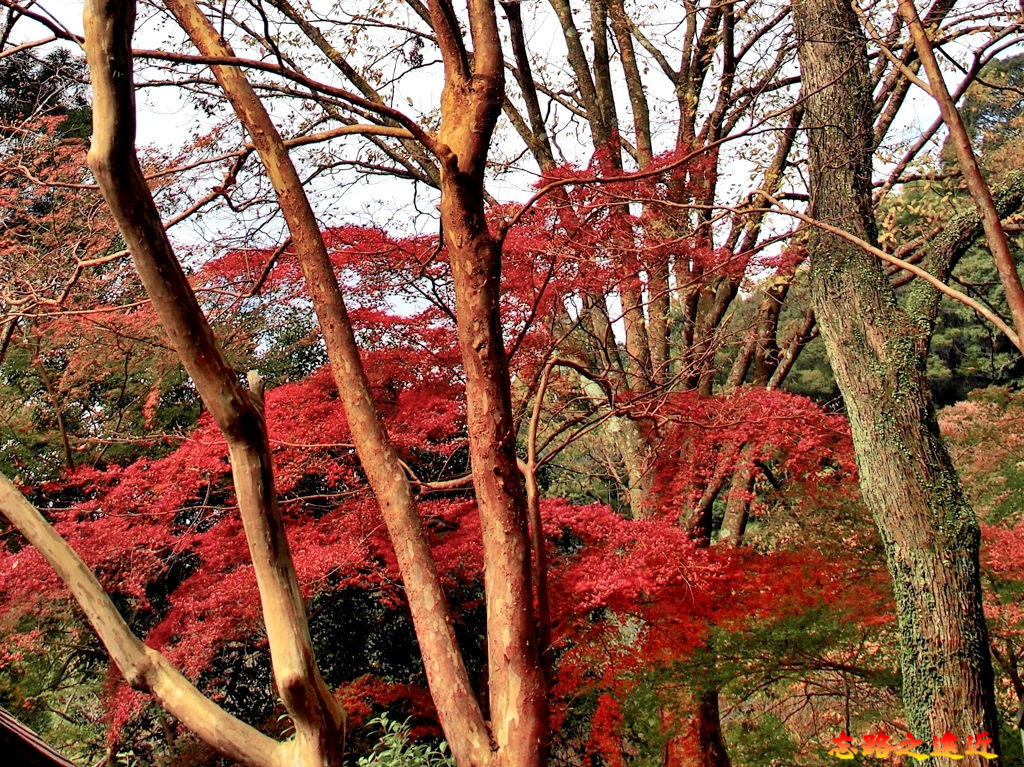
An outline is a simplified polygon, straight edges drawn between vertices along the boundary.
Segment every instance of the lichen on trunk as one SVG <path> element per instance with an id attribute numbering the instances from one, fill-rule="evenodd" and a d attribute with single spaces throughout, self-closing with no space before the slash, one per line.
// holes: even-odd
<path id="1" fill-rule="evenodd" d="M 865 250 L 831 233 L 815 228 L 808 237 L 813 297 L 817 319 L 850 420 L 864 498 L 881 533 L 896 600 L 907 727 L 926 742 L 948 730 L 962 737 L 985 730 L 997 738 L 992 671 L 982 606 L 978 559 L 980 530 L 940 436 L 928 392 L 925 368 L 930 323 L 902 309 L 879 261 Z M 872 98 L 864 37 L 851 6 L 839 0 L 797 0 L 793 5 L 806 103 L 810 158 L 811 216 L 874 243 L 876 236 L 871 196 Z M 967 756 L 960 764 L 981 764 L 983 757 Z"/>

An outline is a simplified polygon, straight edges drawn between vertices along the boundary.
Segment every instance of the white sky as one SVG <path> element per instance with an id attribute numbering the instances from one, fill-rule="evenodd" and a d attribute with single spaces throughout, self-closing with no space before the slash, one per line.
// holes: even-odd
<path id="1" fill-rule="evenodd" d="M 140 147 L 151 146 L 167 149 L 177 148 L 187 143 L 195 130 L 210 122 L 171 87 L 141 90 L 138 99 L 138 142 Z M 387 209 L 394 210 L 410 204 L 412 184 L 379 177 L 345 191 L 343 213 L 361 216 L 379 217 Z M 906 106 L 890 133 L 890 141 L 909 135 L 916 136 L 936 118 L 937 110 L 932 100 L 914 86 Z M 546 26 L 543 15 L 527 14 L 526 20 L 532 50 L 551 50 L 552 66 L 564 66 L 564 48 L 557 25 L 549 15 Z M 82 33 L 82 0 L 44 0 L 34 8 L 44 8 L 73 32 Z M 532 178 L 527 172 L 490 179 L 488 188 L 499 200 L 522 199 L 528 194 Z M 174 48 L 169 29 L 159 28 L 151 18 L 141 22 L 136 31 L 135 46 L 147 48 Z M 421 111 L 427 111 L 429 104 L 436 103 L 438 85 L 435 71 L 411 83 L 413 88 L 402 92 L 414 93 Z M 722 180 L 722 187 L 752 188 L 750 180 L 750 164 L 738 156 Z M 17 40 L 28 40 L 46 36 L 48 32 L 28 21 L 21 21 L 16 32 Z M 420 189 L 421 208 L 431 208 L 431 192 Z M 278 115 L 279 126 L 287 133 L 286 119 Z M 542 6 L 531 3 L 531 11 L 539 11 Z M 179 227 L 177 234 L 193 240 Z M 211 236 L 208 226 L 199 237 Z M 333 210 L 320 210 L 321 215 L 330 216 Z M 511 136 L 512 130 L 506 125 L 503 134 Z M 323 75 L 330 83 L 333 73 L 327 72 Z M 652 88 L 657 88 L 657 78 L 652 76 Z M 621 104 L 628 104 L 628 99 L 622 93 Z M 737 146 L 727 147 L 726 152 L 739 150 Z M 879 168 L 884 172 L 884 158 Z M 784 221 L 781 226 L 788 227 L 790 222 Z"/>

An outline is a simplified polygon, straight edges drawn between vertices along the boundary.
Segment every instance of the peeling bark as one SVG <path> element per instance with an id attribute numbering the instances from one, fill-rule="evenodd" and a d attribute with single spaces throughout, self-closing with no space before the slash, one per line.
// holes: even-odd
<path id="1" fill-rule="evenodd" d="M 471 467 L 480 517 L 484 556 L 491 732 L 496 749 L 493 764 L 502 767 L 541 767 L 546 761 L 548 730 L 547 691 L 538 646 L 525 490 L 517 461 L 509 373 L 499 315 L 500 246 L 488 227 L 482 195 L 485 160 L 504 94 L 504 65 L 493 0 L 469 0 L 470 29 L 474 46 L 473 73 L 462 71 L 455 43 L 459 30 L 448 28 L 443 9 L 436 0 L 429 4 L 447 75 L 441 103 L 441 123 L 437 136 L 441 175 L 441 220 L 455 287 L 458 339 L 466 377 L 467 420 Z"/>
<path id="2" fill-rule="evenodd" d="M 94 89 L 92 144 L 88 162 L 131 252 L 137 270 L 167 335 L 228 444 L 236 494 L 261 598 L 276 687 L 295 725 L 296 737 L 283 747 L 291 764 L 311 766 L 339 762 L 343 745 L 344 714 L 320 677 L 313 654 L 306 616 L 277 502 L 263 412 L 261 390 L 246 391 L 221 354 L 210 327 L 171 248 L 134 152 L 135 124 L 131 47 L 135 8 L 131 0 L 90 0 L 85 8 L 86 48 Z M 152 690 L 172 709 L 179 706 L 174 690 L 160 694 L 156 688 L 175 678 L 165 667 L 155 674 L 145 667 L 128 680 Z M 210 736 L 210 726 L 201 719 L 217 707 L 186 693 L 190 705 L 183 720 L 188 727 Z M 220 739 L 211 735 L 211 744 L 220 747 Z M 236 755 L 241 745 L 232 743 Z M 118 641 L 131 643 L 116 634 Z"/>
<path id="3" fill-rule="evenodd" d="M 381 509 L 405 584 L 427 676 L 440 720 L 455 757 L 465 763 L 485 764 L 490 755 L 490 738 L 461 656 L 447 603 L 402 464 L 378 416 L 342 296 L 314 214 L 279 133 L 243 74 L 234 67 L 214 67 L 214 72 L 237 115 L 250 134 L 276 192 L 300 262 L 327 347 L 329 361 L 360 460 Z M 227 57 L 234 54 L 192 0 L 167 0 L 170 9 L 204 55 Z"/>

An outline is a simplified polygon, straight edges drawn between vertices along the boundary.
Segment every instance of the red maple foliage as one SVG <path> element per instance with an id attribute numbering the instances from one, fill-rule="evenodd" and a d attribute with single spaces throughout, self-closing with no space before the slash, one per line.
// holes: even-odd
<path id="1" fill-rule="evenodd" d="M 805 398 L 752 388 L 710 398 L 686 391 L 644 406 L 644 425 L 660 442 L 654 515 L 629 521 L 602 504 L 576 505 L 560 499 L 542 500 L 541 511 L 550 561 L 554 725 L 560 726 L 581 694 L 595 698 L 587 749 L 611 763 L 623 763 L 621 700 L 652 670 L 671 666 L 702 647 L 714 626 L 736 628 L 826 606 L 841 612 L 880 593 L 877 582 L 864 583 L 833 567 L 819 551 L 801 549 L 772 554 L 700 548 L 677 520 L 716 471 L 733 472 L 740 454 L 769 465 L 806 499 L 854 476 L 846 424 Z M 222 676 L 215 670 L 225 649 L 241 644 L 256 652 L 262 645 L 259 601 L 230 482 L 226 444 L 211 419 L 205 415 L 172 453 L 121 464 L 84 466 L 40 490 L 71 500 L 68 506 L 47 510 L 55 525 L 117 599 L 138 631 L 195 682 L 215 691 Z M 442 577 L 450 591 L 472 594 L 482 580 L 479 522 L 472 496 L 456 485 L 430 495 L 430 480 L 455 478 L 466 470 L 465 413 L 449 266 L 434 237 L 394 238 L 378 228 L 340 227 L 325 233 L 331 257 L 353 300 L 351 312 L 374 394 L 393 441 L 424 494 L 420 507 Z M 559 322 L 587 296 L 602 295 L 644 269 L 646 254 L 669 248 L 702 262 L 709 273 L 734 268 L 733 256 L 672 235 L 671 208 L 657 205 L 676 178 L 677 156 L 657 160 L 666 170 L 636 181 L 570 186 L 564 198 L 532 208 L 504 239 L 502 318 L 516 383 L 533 382 L 563 339 Z M 328 370 L 268 390 L 265 407 L 278 489 L 303 594 L 309 602 L 352 591 L 368 593 L 396 616 L 405 610 L 398 568 L 376 505 L 368 492 Z M 211 294 L 284 305 L 304 301 L 301 272 L 290 249 L 231 251 L 207 263 L 195 280 Z M 8 617 L 45 610 L 64 589 L 35 552 L 14 542 L 0 554 L 0 598 Z M 423 717 L 432 715 L 425 695 L 402 682 L 361 677 L 336 681 L 355 719 L 403 694 Z M 109 691 L 112 734 L 139 714 L 145 700 L 118 683 Z M 101 331 L 124 335 L 151 321 L 144 307 L 111 314 Z M 50 329 L 58 338 L 80 332 L 76 320 L 61 318 Z M 459 617 L 469 626 L 477 603 L 467 596 Z M 582 175 L 563 168 L 544 182 Z M 877 609 L 860 620 L 882 620 L 885 598 Z M 155 384 L 142 411 L 153 411 Z"/>
<path id="2" fill-rule="evenodd" d="M 741 460 L 774 465 L 781 476 L 802 486 L 805 493 L 822 493 L 855 480 L 856 474 L 848 425 L 844 417 L 827 413 L 809 398 L 759 387 L 746 387 L 725 395 L 705 396 L 693 391 L 677 393 L 659 410 L 658 417 L 666 436 L 660 451 L 657 488 L 660 514 L 685 514 L 716 474 L 732 475 Z"/>
<path id="3" fill-rule="evenodd" d="M 765 555 L 699 549 L 670 513 L 629 521 L 601 505 L 577 506 L 553 498 L 542 503 L 543 526 L 551 551 L 554 653 L 558 656 L 555 698 L 567 703 L 586 689 L 602 690 L 592 747 L 606 753 L 615 737 L 615 700 L 642 672 L 678 660 L 702 644 L 710 626 L 738 624 L 855 598 L 847 581 L 808 552 Z M 234 513 L 226 447 L 215 426 L 204 416 L 189 437 L 169 456 L 99 470 L 83 467 L 60 483 L 63 494 L 76 493 L 82 501 L 50 512 L 55 524 L 146 632 L 146 642 L 162 650 L 192 679 L 201 683 L 224 647 L 261 636 L 258 602 L 240 523 Z M 301 382 L 281 386 L 267 392 L 267 418 L 282 502 L 300 581 L 307 598 L 348 589 L 370 590 L 394 610 L 404 604 L 393 554 L 375 505 L 365 489 L 330 375 L 323 370 Z M 675 458 L 688 452 L 712 461 L 713 449 L 729 440 L 761 440 L 758 447 L 766 461 L 789 455 L 788 472 L 810 480 L 842 426 L 802 399 L 747 391 L 726 399 L 676 400 L 664 416 L 677 432 Z M 465 441 L 459 384 L 450 374 L 422 375 L 423 367 L 394 364 L 403 357 L 395 348 L 366 355 L 395 440 L 413 471 L 424 473 L 453 460 Z M 439 566 L 450 589 L 470 588 L 481 579 L 478 519 L 472 499 L 457 490 L 420 504 Z M 0 593 L 8 610 L 43 610 L 63 588 L 32 548 L 4 552 Z M 142 698 L 120 687 L 111 697 L 111 719 L 115 728 L 139 713 Z M 683 477 L 694 483 L 705 463 L 693 457 L 663 472 L 672 494 L 685 495 Z M 410 355 L 429 353 L 410 332 Z M 556 706 L 556 723 L 566 710 L 564 702 Z M 681 449 L 688 438 L 698 450 Z"/>

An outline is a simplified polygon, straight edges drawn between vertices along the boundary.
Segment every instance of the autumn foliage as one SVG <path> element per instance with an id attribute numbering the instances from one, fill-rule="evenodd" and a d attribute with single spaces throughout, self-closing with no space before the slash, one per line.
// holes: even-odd
<path id="1" fill-rule="evenodd" d="M 696 545 L 686 524 L 687 511 L 716 472 L 733 472 L 741 454 L 770 468 L 776 487 L 762 494 L 754 512 L 766 518 L 788 504 L 825 505 L 849 494 L 854 472 L 845 422 L 803 397 L 747 387 L 721 397 L 682 392 L 646 409 L 643 424 L 661 445 L 651 515 L 630 521 L 603 504 L 581 505 L 550 497 L 540 504 L 549 559 L 553 624 L 550 658 L 556 749 L 598 754 L 614 765 L 642 746 L 628 702 L 645 690 L 660 699 L 660 731 L 687 726 L 686 697 L 675 692 L 681 676 L 717 631 L 739 632 L 826 610 L 835 621 L 856 611 L 862 626 L 887 620 L 885 588 L 878 578 L 828 563 L 836 541 L 816 537 L 732 552 Z M 59 531 L 97 573 L 149 645 L 163 651 L 189 678 L 250 718 L 272 717 L 273 710 L 236 693 L 238 667 L 253 668 L 245 685 L 269 685 L 255 583 L 232 491 L 226 445 L 208 415 L 204 415 L 163 457 L 143 457 L 124 466 L 108 460 L 76 467 L 60 480 L 22 488 L 29 494 L 62 500 L 47 512 Z M 332 259 L 359 302 L 352 310 L 376 401 L 421 496 L 420 510 L 443 579 L 457 607 L 461 641 L 469 647 L 481 641 L 479 520 L 472 497 L 463 486 L 430 484 L 459 477 L 467 470 L 465 417 L 445 257 L 431 237 L 397 240 L 378 230 L 351 227 L 327 232 Z M 322 369 L 267 391 L 266 412 L 279 493 L 304 598 L 313 606 L 313 635 L 328 643 L 339 611 L 376 603 L 379 635 L 408 624 L 400 575 L 378 511 L 366 487 L 330 374 Z M 516 377 L 534 379 L 559 342 L 554 332 L 567 295 L 601 289 L 602 269 L 591 259 L 531 240 L 525 225 L 508 238 L 503 312 Z M 433 714 L 416 664 L 399 664 L 389 673 L 340 663 L 326 673 L 357 723 L 381 707 L 396 706 L 429 722 Z M 8 534 L 0 573 L 8 637 L 31 646 L 34 634 L 16 629 L 26 617 L 52 610 L 62 587 L 36 553 Z M 212 261 L 197 278 L 197 284 L 244 292 L 263 276 L 258 292 L 268 307 L 298 300 L 300 277 L 289 250 L 279 253 L 234 251 Z M 106 697 L 113 741 L 146 712 L 144 697 L 113 681 Z M 158 381 L 146 401 L 157 402 L 162 395 Z M 567 396 L 571 385 L 563 380 L 555 398 Z M 475 684 L 486 685 L 483 668 L 476 669 Z M 114 314 L 128 321 L 144 309 Z M 868 614 L 858 607 L 868 600 L 878 606 Z"/>
<path id="2" fill-rule="evenodd" d="M 736 718 L 743 726 L 784 714 L 800 755 L 816 754 L 842 703 L 893 693 L 883 670 L 894 663 L 891 597 L 872 530 L 860 505 L 848 421 L 808 398 L 754 384 L 707 393 L 693 385 L 693 369 L 645 370 L 636 358 L 617 368 L 607 348 L 621 342 L 622 316 L 608 316 L 607 337 L 597 338 L 586 308 L 646 287 L 639 278 L 670 258 L 692 264 L 700 290 L 722 278 L 739 281 L 751 268 L 795 273 L 805 254 L 797 247 L 771 257 L 719 247 L 685 229 L 672 199 L 695 194 L 710 159 L 678 150 L 653 159 L 642 176 L 619 179 L 600 152 L 588 168 L 556 167 L 537 181 L 542 195 L 530 209 L 494 206 L 490 226 L 503 237 L 500 309 L 522 454 L 532 417 L 539 418 L 541 513 L 552 621 L 544 657 L 551 697 L 552 756 L 567 763 L 629 764 L 665 750 L 678 760 L 695 759 L 697 699 L 736 684 Z M 77 223 L 79 252 L 59 248 L 70 226 L 52 199 L 47 216 L 6 231 L 22 263 L 53 247 L 68 260 L 32 268 L 24 299 L 50 310 L 24 324 L 15 348 L 23 364 L 53 374 L 53 392 L 82 406 L 77 418 L 62 405 L 75 446 L 43 470 L 15 456 L 20 485 L 97 575 L 135 631 L 213 699 L 268 732 L 287 737 L 280 704 L 273 699 L 266 636 L 223 437 L 167 351 L 104 214 Z M 404 585 L 377 503 L 369 490 L 309 308 L 298 254 L 287 242 L 279 248 L 225 249 L 189 276 L 206 312 L 223 323 L 238 369 L 257 367 L 270 375 L 265 408 L 277 490 L 324 677 L 346 709 L 357 741 L 371 736 L 358 728 L 381 710 L 412 719 L 415 735 L 440 735 L 414 637 Z M 330 261 L 343 284 L 373 397 L 418 497 L 419 512 L 453 610 L 457 634 L 478 697 L 487 698 L 481 523 L 470 483 L 465 396 L 449 255 L 433 235 L 401 237 L 379 228 L 352 225 L 323 232 Z M 6 528 L 0 528 L 1 669 L 15 679 L 31 676 L 31 654 L 48 645 L 55 625 L 97 653 L 63 586 L 35 550 Z M 642 506 L 564 498 L 554 491 L 573 470 L 559 460 L 591 450 L 608 418 L 628 419 L 649 451 L 651 486 Z M 103 684 L 103 718 L 110 747 L 142 739 L 160 726 L 175 736 L 151 750 L 180 755 L 197 746 L 111 671 Z M 750 511 L 744 547 L 723 547 L 697 533 L 693 512 L 715 487 L 708 512 L 716 529 L 724 506 L 737 502 Z M 1024 541 L 1016 526 L 995 525 L 984 530 L 992 543 L 986 564 L 1008 595 L 1016 585 L 1011 563 Z M 48 138 L 46 123 L 36 138 L 53 143 L 59 165 L 33 164 L 48 179 L 71 183 L 84 146 Z M 1006 594 L 989 612 L 1008 628 L 998 638 L 1016 643 L 1022 616 Z M 953 426 L 976 428 L 978 406 L 968 403 L 946 416 Z M 1009 441 L 988 459 L 1005 465 L 1015 443 Z M 752 472 L 747 486 L 729 486 L 741 472 Z M 53 295 L 53 284 L 76 289 Z"/>

